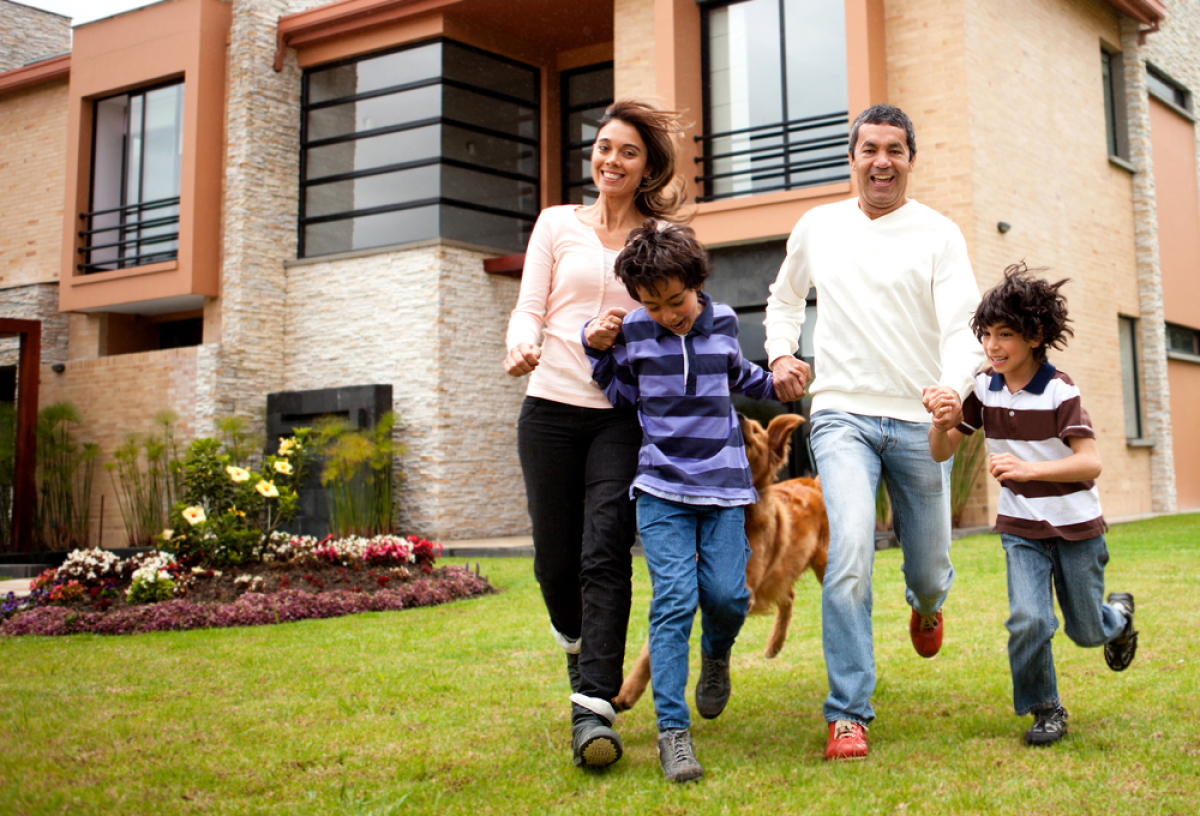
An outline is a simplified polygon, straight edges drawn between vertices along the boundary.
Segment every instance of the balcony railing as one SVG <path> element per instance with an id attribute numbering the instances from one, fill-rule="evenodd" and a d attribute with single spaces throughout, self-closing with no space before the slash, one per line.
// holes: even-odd
<path id="1" fill-rule="evenodd" d="M 848 112 L 835 113 L 693 137 L 695 141 L 704 145 L 704 156 L 694 159 L 704 172 L 694 179 L 706 192 L 696 199 L 701 202 L 846 181 L 850 178 L 848 166 Z"/>
<path id="2" fill-rule="evenodd" d="M 80 214 L 86 228 L 78 233 L 87 245 L 78 249 L 84 260 L 75 267 L 85 274 L 122 269 L 177 259 L 179 230 L 179 196 Z"/>

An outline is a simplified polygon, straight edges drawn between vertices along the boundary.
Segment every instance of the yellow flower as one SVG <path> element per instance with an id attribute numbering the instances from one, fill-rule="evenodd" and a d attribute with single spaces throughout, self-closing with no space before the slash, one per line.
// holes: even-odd
<path id="1" fill-rule="evenodd" d="M 182 513 L 184 519 L 194 526 L 202 523 L 206 521 L 206 515 L 203 508 L 199 506 L 193 506 L 185 509 Z"/>
<path id="2" fill-rule="evenodd" d="M 237 466 L 230 465 L 226 467 L 227 472 L 232 480 L 233 481 L 239 483 L 245 482 L 249 480 L 251 474 L 248 470 Z"/>
<path id="3" fill-rule="evenodd" d="M 292 465 L 285 461 L 276 461 L 274 464 L 275 471 L 281 474 L 287 475 L 291 475 L 294 469 Z"/>
<path id="4" fill-rule="evenodd" d="M 162 540 L 165 542 L 169 542 L 172 538 L 174 530 L 170 528 L 165 528 L 162 532 Z"/>
<path id="5" fill-rule="evenodd" d="M 297 441 L 293 438 L 289 438 L 287 439 L 281 440 L 278 452 L 278 456 L 286 456 L 291 454 L 298 445 Z"/>
<path id="6" fill-rule="evenodd" d="M 272 482 L 265 480 L 260 480 L 256 486 L 257 491 L 263 496 L 267 498 L 274 498 L 279 496 L 278 490 Z"/>

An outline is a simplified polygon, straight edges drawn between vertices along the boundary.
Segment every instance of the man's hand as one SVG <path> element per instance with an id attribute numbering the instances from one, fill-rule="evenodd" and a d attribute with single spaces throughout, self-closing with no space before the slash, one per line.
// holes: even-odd
<path id="1" fill-rule="evenodd" d="M 773 386 L 777 399 L 782 402 L 790 402 L 798 400 L 804 395 L 811 373 L 810 365 L 790 355 L 786 355 L 775 359 L 770 366 L 773 377 Z"/>
<path id="2" fill-rule="evenodd" d="M 541 348 L 528 343 L 520 343 L 508 351 L 503 363 L 505 372 L 511 376 L 516 377 L 527 375 L 535 369 L 540 362 Z"/>
<path id="3" fill-rule="evenodd" d="M 1018 459 L 1012 455 L 1006 454 L 992 454 L 989 458 L 989 473 L 998 481 L 1010 480 L 1018 482 L 1026 482 L 1037 477 L 1034 469 L 1030 463 Z"/>
<path id="4" fill-rule="evenodd" d="M 626 310 L 619 307 L 612 307 L 599 317 L 589 322 L 585 328 L 584 332 L 587 345 L 593 349 L 600 351 L 606 351 L 612 347 L 621 328 Z"/>
<path id="5" fill-rule="evenodd" d="M 958 426 L 962 421 L 962 405 L 958 394 L 954 390 L 944 386 L 929 386 L 922 389 L 924 407 L 932 416 L 934 428 L 940 432 L 944 433 Z"/>

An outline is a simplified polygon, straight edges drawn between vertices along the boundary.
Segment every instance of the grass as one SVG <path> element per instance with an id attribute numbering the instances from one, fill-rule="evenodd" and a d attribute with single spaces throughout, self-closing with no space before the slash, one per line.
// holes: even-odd
<path id="1" fill-rule="evenodd" d="M 946 607 L 947 642 L 931 662 L 915 656 L 908 639 L 898 550 L 877 554 L 875 576 L 875 636 L 879 680 L 867 762 L 831 765 L 822 761 L 825 729 L 820 710 L 827 689 L 819 637 L 819 590 L 810 574 L 800 581 L 791 638 L 773 662 L 760 656 L 771 619 L 751 618 L 734 653 L 734 698 L 720 720 L 694 722 L 693 734 L 707 777 L 696 785 L 664 783 L 656 760 L 653 708 L 649 696 L 619 721 L 626 757 L 605 773 L 584 773 L 569 764 L 568 683 L 527 558 L 482 561 L 482 569 L 505 593 L 441 607 L 266 627 L 115 637 L 24 638 L 0 640 L 0 814 L 384 814 L 735 813 L 1194 814 L 1200 757 L 1200 611 L 1200 514 L 1158 519 L 1112 529 L 1107 586 L 1136 593 L 1142 642 L 1136 662 L 1122 675 L 1108 671 L 1099 650 L 1077 649 L 1061 632 L 1055 641 L 1060 690 L 1071 715 L 1069 737 L 1049 749 L 1028 749 L 1019 739 L 1029 720 L 1013 716 L 1003 623 L 1007 613 L 1003 555 L 995 535 L 955 542 L 956 583 Z M 643 560 L 635 563 L 635 603 L 629 639 L 629 662 L 642 645 L 649 588 Z"/>

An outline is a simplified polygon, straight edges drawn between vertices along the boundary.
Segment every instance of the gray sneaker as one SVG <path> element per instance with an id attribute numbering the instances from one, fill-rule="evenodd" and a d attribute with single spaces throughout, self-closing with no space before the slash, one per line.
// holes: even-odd
<path id="1" fill-rule="evenodd" d="M 1046 745 L 1056 742 L 1066 735 L 1068 715 L 1066 709 L 1057 704 L 1054 708 L 1034 711 L 1035 720 L 1034 724 L 1024 735 L 1025 743 L 1031 745 Z"/>
<path id="2" fill-rule="evenodd" d="M 713 719 L 719 716 L 725 708 L 731 695 L 731 686 L 729 670 L 731 651 L 727 651 L 722 657 L 709 657 L 702 653 L 702 665 L 695 691 L 695 701 L 698 712 L 706 719 Z"/>
<path id="3" fill-rule="evenodd" d="M 695 757 L 693 745 L 688 729 L 668 729 L 659 732 L 658 749 L 660 763 L 667 780 L 680 783 L 700 779 L 703 775 L 703 770 Z"/>
<path id="4" fill-rule="evenodd" d="M 1131 664 L 1137 651 L 1138 639 L 1138 632 L 1134 627 L 1134 599 L 1131 593 L 1111 593 L 1107 599 L 1108 603 L 1123 614 L 1125 618 L 1125 626 L 1121 634 L 1115 639 L 1104 645 L 1104 654 L 1108 667 L 1115 671 L 1123 671 Z"/>

